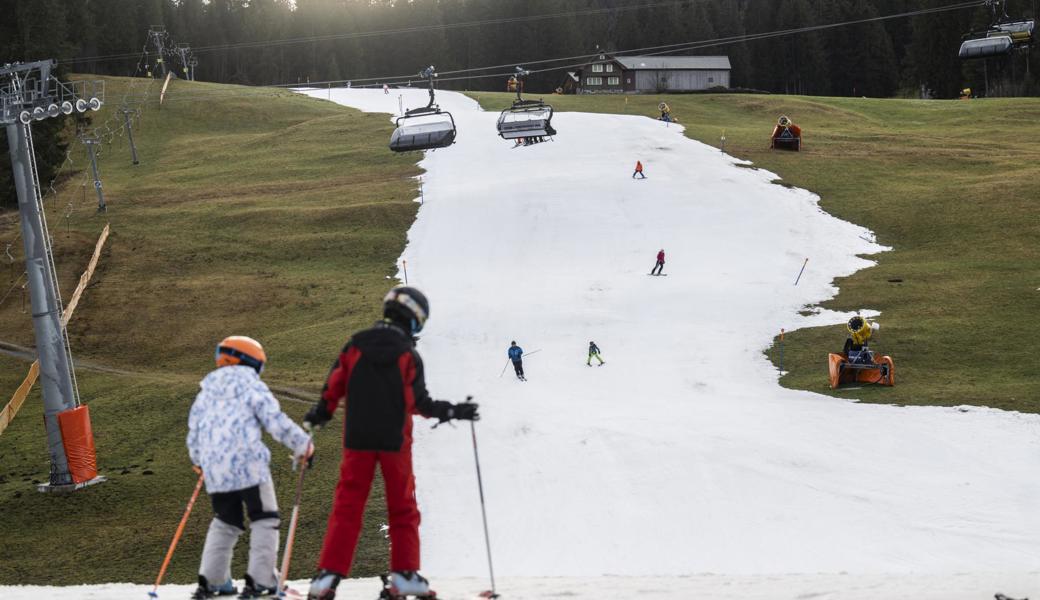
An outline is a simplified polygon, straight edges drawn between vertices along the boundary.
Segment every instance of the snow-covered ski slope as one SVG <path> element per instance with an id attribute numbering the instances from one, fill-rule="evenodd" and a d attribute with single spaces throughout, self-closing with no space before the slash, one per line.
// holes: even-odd
<path id="1" fill-rule="evenodd" d="M 1000 591 L 1017 598 L 1040 595 L 1040 417 L 985 409 L 905 408 L 859 404 L 780 388 L 761 351 L 780 328 L 845 319 L 845 315 L 797 316 L 799 308 L 835 294 L 831 280 L 871 264 L 855 255 L 879 251 L 868 231 L 822 213 L 813 194 L 772 184 L 774 174 L 738 167 L 739 161 L 685 138 L 679 129 L 644 117 L 558 113 L 556 142 L 515 149 L 495 135 L 495 118 L 461 95 L 442 92 L 437 97 L 459 123 L 458 144 L 422 157 L 424 200 L 405 251 L 409 280 L 431 296 L 432 316 L 420 343 L 433 395 L 458 401 L 472 393 L 483 409 L 477 428 L 498 586 L 505 599 L 625 600 L 646 597 L 758 600 L 981 599 Z M 419 421 L 415 448 L 418 494 L 423 515 L 423 570 L 446 600 L 470 598 L 487 586 L 487 570 L 469 426 L 430 428 Z M 6 600 L 93 598 L 143 600 L 151 586 L 110 585 L 61 588 L 0 587 Z M 332 90 L 332 100 L 369 111 L 396 113 L 402 92 L 406 108 L 426 104 L 423 90 Z M 534 355 L 524 362 L 529 382 L 518 382 L 506 368 L 506 348 L 513 338 Z M 375 598 L 377 580 L 345 581 L 341 598 Z M 659 248 L 667 250 L 666 278 L 647 277 Z M 606 366 L 584 365 L 589 340 L 601 346 Z M 163 586 L 159 598 L 187 598 L 191 586 Z M 637 158 L 646 166 L 647 181 L 630 179 Z M 798 287 L 792 284 L 806 256 L 811 259 Z M 819 348 L 821 384 L 828 348 Z"/>
<path id="2" fill-rule="evenodd" d="M 740 576 L 710 574 L 676 577 L 499 577 L 497 589 L 503 600 L 550 600 L 556 598 L 571 600 L 641 600 L 645 599 L 696 600 L 991 600 L 996 591 L 1021 590 L 1033 584 L 1040 573 L 961 573 L 950 575 L 866 575 L 837 574 Z M 125 584 L 108 584 L 57 588 L 40 586 L 0 586 L 4 600 L 148 600 L 152 586 Z M 442 600 L 472 600 L 489 585 L 486 578 L 437 578 L 431 583 Z M 337 591 L 337 600 L 376 600 L 381 584 L 377 578 L 343 580 Z M 187 600 L 196 587 L 186 585 L 163 585 L 158 592 L 158 600 Z M 306 593 L 308 581 L 291 582 L 292 589 Z"/>
<path id="3" fill-rule="evenodd" d="M 861 404 L 782 388 L 762 352 L 779 329 L 805 325 L 798 309 L 834 295 L 833 279 L 872 264 L 856 256 L 882 251 L 869 231 L 825 214 L 812 193 L 770 183 L 776 177 L 683 136 L 679 127 L 638 116 L 556 113 L 556 141 L 518 149 L 495 134 L 496 113 L 482 111 L 472 99 L 442 91 L 436 99 L 458 122 L 457 144 L 422 156 L 424 199 L 404 253 L 410 281 L 431 298 L 432 315 L 419 346 L 426 360 L 428 384 L 435 397 L 461 400 L 470 393 L 481 403 L 483 419 L 477 426 L 496 573 L 517 576 L 551 576 L 809 573 L 957 573 L 1040 570 L 1040 417 L 987 409 L 915 408 Z M 435 576 L 477 576 L 487 571 L 469 427 L 429 429 L 421 422 L 415 451 L 425 573 Z M 332 101 L 364 110 L 390 113 L 427 103 L 425 90 L 332 90 Z M 529 382 L 518 382 L 506 366 L 506 349 L 512 339 L 533 354 L 524 363 Z M 586 367 L 586 348 L 592 339 L 602 348 L 605 367 Z M 667 252 L 666 277 L 647 276 L 661 247 Z M 821 385 L 825 379 L 826 353 L 844 342 L 835 338 L 832 348 L 819 348 Z M 648 180 L 631 179 L 636 160 L 644 162 Z M 824 313 L 809 320 L 839 322 L 848 316 Z M 792 285 L 806 256 L 811 260 L 798 286 Z M 884 314 L 878 347 L 885 348 Z"/>

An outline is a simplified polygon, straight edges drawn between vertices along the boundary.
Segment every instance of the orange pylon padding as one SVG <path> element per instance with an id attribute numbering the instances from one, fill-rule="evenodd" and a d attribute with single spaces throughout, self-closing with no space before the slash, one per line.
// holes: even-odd
<path id="1" fill-rule="evenodd" d="M 94 441 L 89 415 L 89 409 L 85 404 L 75 408 L 64 411 L 58 414 L 58 420 L 66 456 L 72 478 L 75 483 L 83 483 L 93 480 L 97 475 L 96 457 Z"/>

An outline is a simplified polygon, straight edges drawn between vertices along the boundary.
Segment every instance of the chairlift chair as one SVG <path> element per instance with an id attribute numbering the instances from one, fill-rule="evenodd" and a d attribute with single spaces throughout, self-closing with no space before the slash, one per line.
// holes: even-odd
<path id="1" fill-rule="evenodd" d="M 388 147 L 395 152 L 403 152 L 442 148 L 452 145 L 455 141 L 457 131 L 454 120 L 450 112 L 442 110 L 435 104 L 435 96 L 433 80 L 436 75 L 434 67 L 430 66 L 419 73 L 421 77 L 428 79 L 430 100 L 427 106 L 409 110 L 395 121 L 395 128 Z"/>
<path id="2" fill-rule="evenodd" d="M 540 100 L 526 100 L 522 98 L 523 79 L 530 72 L 517 66 L 515 77 L 517 81 L 516 88 L 517 97 L 509 108 L 502 111 L 498 120 L 497 127 L 498 133 L 503 139 L 510 140 L 533 138 L 539 140 L 556 135 L 556 131 L 551 124 L 553 113 L 552 106 Z"/>
<path id="3" fill-rule="evenodd" d="M 965 38 L 960 47 L 958 55 L 960 59 L 982 59 L 1010 54 L 1012 50 L 1029 47 L 1033 43 L 1035 27 L 1035 19 L 1011 20 L 1006 11 L 1006 1 L 998 0 L 991 0 L 989 4 L 993 13 L 990 27 L 983 31 L 976 31 L 966 34 Z M 1002 15 L 997 13 L 999 7 L 1002 11 Z"/>

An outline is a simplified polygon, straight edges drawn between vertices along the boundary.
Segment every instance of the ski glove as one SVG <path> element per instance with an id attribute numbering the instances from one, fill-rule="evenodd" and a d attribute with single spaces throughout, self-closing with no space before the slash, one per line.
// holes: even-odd
<path id="1" fill-rule="evenodd" d="M 434 406 L 433 417 L 438 418 L 440 423 L 447 422 L 454 419 L 461 420 L 479 420 L 479 415 L 477 409 L 478 405 L 475 403 L 453 404 L 447 401 L 434 401 Z"/>
<path id="2" fill-rule="evenodd" d="M 313 465 L 315 449 L 314 441 L 309 441 L 307 446 L 304 451 L 293 456 L 293 470 L 295 470 L 297 464 L 302 464 L 306 461 L 306 467 L 310 469 Z"/>
<path id="3" fill-rule="evenodd" d="M 309 432 L 316 431 L 329 421 L 333 416 L 327 412 L 324 400 L 321 400 L 312 407 L 304 417 L 303 427 Z"/>
<path id="4" fill-rule="evenodd" d="M 474 421 L 479 420 L 478 404 L 470 402 L 454 405 L 454 418 L 460 420 L 467 420 Z"/>

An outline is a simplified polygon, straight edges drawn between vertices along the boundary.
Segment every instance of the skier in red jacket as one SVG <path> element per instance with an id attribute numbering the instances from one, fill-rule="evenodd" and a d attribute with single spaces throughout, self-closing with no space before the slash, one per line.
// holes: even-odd
<path id="1" fill-rule="evenodd" d="M 645 179 L 645 176 L 643 172 L 643 166 L 640 161 L 637 160 L 634 173 L 633 172 L 632 178 L 635 178 L 637 174 L 642 178 Z"/>
<path id="2" fill-rule="evenodd" d="M 333 600 L 338 582 L 348 575 L 361 529 L 363 511 L 377 464 L 381 470 L 385 487 L 391 545 L 389 591 L 392 596 L 434 597 L 426 580 L 417 572 L 420 567 L 419 514 L 415 497 L 415 484 L 412 467 L 412 414 L 436 418 L 443 422 L 455 419 L 478 420 L 477 405 L 473 403 L 456 404 L 431 398 L 425 386 L 423 363 L 415 348 L 413 336 L 421 330 L 429 314 L 429 305 L 424 295 L 413 287 L 393 288 L 384 299 L 384 319 L 371 328 L 357 333 L 349 340 L 334 363 L 319 401 L 304 418 L 305 426 L 317 427 L 329 421 L 341 401 L 345 406 L 344 448 L 339 480 L 318 565 L 319 571 L 312 581 L 308 596 L 309 600 Z"/>
<path id="3" fill-rule="evenodd" d="M 665 263 L 665 254 L 663 249 L 660 249 L 657 255 L 656 263 L 650 274 L 653 275 L 662 275 L 663 267 Z"/>

